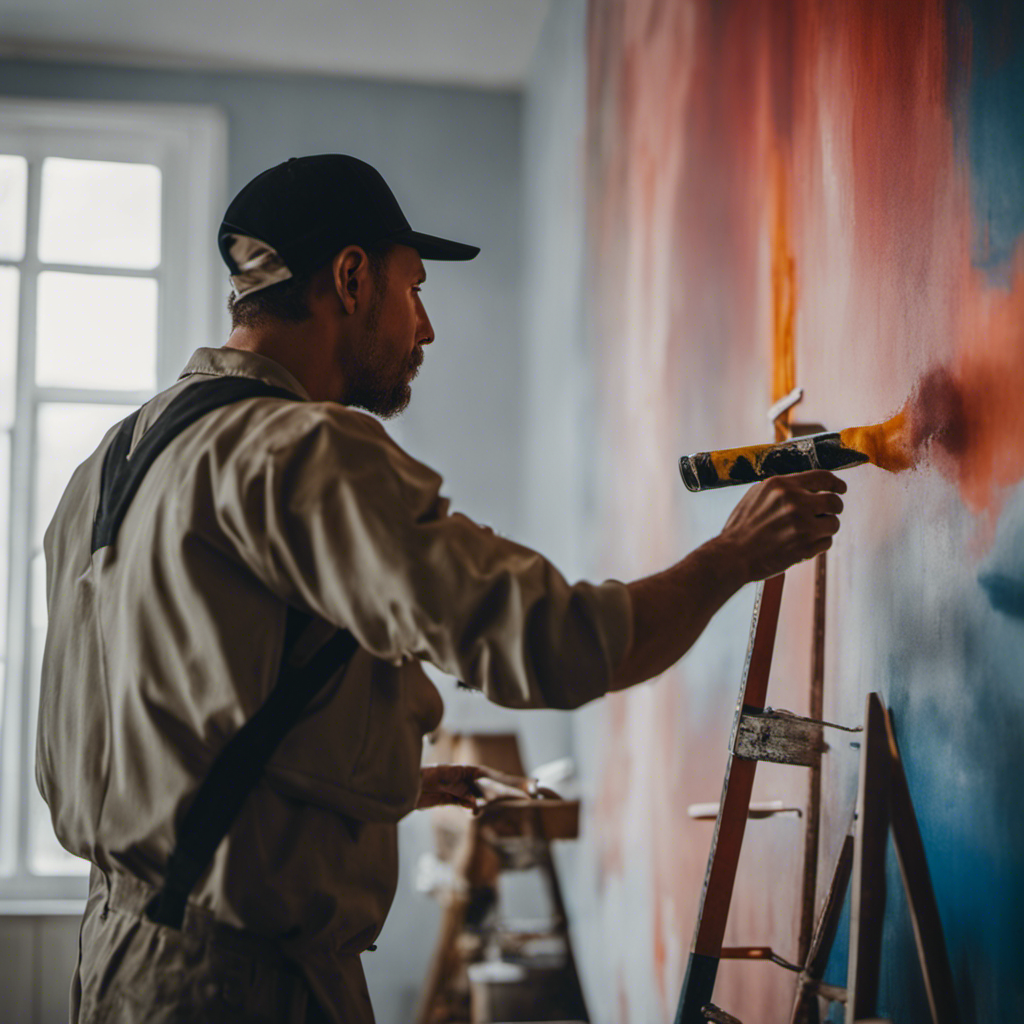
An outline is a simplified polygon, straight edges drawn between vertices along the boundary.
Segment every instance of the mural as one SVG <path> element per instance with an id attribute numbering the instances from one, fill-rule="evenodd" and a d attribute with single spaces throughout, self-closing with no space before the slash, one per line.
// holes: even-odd
<path id="1" fill-rule="evenodd" d="M 1024 788 L 1017 783 L 1024 714 L 1024 184 L 1024 7 L 1012 0 L 849 0 L 592 0 L 589 16 L 588 187 L 593 259 L 591 335 L 599 380 L 601 565 L 626 577 L 660 568 L 721 527 L 737 493 L 688 494 L 674 471 L 680 454 L 772 440 L 765 410 L 797 384 L 806 391 L 793 416 L 834 430 L 885 421 L 875 465 L 851 470 L 844 530 L 829 557 L 825 716 L 859 722 L 866 692 L 880 690 L 893 711 L 930 863 L 965 1021 L 1024 1020 L 1020 951 L 1024 946 Z M 590 1000 L 598 1020 L 626 1024 L 670 1020 L 679 993 L 712 827 L 686 817 L 688 803 L 718 799 L 752 596 L 747 588 L 719 617 L 689 657 L 657 683 L 603 704 L 589 841 L 597 864 L 589 897 L 605 937 L 604 998 Z M 765 945 L 795 956 L 802 821 L 794 815 L 749 824 L 726 944 Z M 812 578 L 809 565 L 788 574 L 769 703 L 806 713 Z M 908 917 L 892 861 L 879 1009 L 904 1024 L 928 1019 Z M 715 1000 L 748 1023 L 782 1020 L 791 1005 L 792 977 L 769 964 L 722 963 Z M 826 757 L 819 882 L 828 874 L 853 806 L 858 752 L 839 740 Z M 763 766 L 754 797 L 802 802 L 807 784 L 799 769 Z M 828 980 L 845 981 L 845 947 L 838 942 Z"/>

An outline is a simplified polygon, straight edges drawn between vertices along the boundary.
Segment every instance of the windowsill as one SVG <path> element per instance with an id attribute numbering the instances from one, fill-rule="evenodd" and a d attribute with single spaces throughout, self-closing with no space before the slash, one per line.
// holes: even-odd
<path id="1" fill-rule="evenodd" d="M 53 899 L 35 898 L 33 899 L 0 899 L 0 918 L 7 917 L 81 917 L 84 912 L 86 899 Z"/>

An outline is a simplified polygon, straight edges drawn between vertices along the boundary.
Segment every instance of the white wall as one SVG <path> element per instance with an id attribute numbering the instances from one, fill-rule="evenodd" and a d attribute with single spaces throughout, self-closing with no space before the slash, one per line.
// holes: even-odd
<path id="1" fill-rule="evenodd" d="M 526 388 L 524 540 L 549 554 L 569 575 L 602 579 L 593 535 L 595 398 L 588 338 L 587 236 L 585 194 L 587 55 L 586 51 L 587 0 L 561 0 L 553 5 L 536 53 L 525 96 L 524 125 L 524 205 L 526 218 L 524 296 L 527 347 Z M 598 702 L 559 719 L 561 742 L 577 761 L 583 786 L 580 841 L 555 845 L 555 857 L 561 874 L 577 966 L 591 1013 L 605 990 L 600 935 L 585 881 L 594 871 L 592 850 L 587 849 L 594 794 L 587 791 L 587 780 L 598 776 L 591 764 L 603 756 Z"/>

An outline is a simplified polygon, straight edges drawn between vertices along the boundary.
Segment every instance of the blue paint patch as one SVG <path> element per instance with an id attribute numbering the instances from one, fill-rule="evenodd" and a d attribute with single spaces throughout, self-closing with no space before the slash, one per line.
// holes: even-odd
<path id="1" fill-rule="evenodd" d="M 1024 6 L 1017 0 L 968 0 L 962 2 L 955 18 L 961 42 L 969 42 L 970 68 L 953 67 L 954 78 L 960 77 L 959 87 L 966 88 L 967 145 L 970 163 L 972 200 L 975 215 L 974 262 L 1000 280 L 1007 281 L 1011 260 L 1024 229 Z"/>
<path id="2" fill-rule="evenodd" d="M 979 575 L 978 582 L 988 597 L 990 603 L 994 609 L 1012 617 L 1024 619 L 1024 580 L 996 572 L 987 572 Z"/>

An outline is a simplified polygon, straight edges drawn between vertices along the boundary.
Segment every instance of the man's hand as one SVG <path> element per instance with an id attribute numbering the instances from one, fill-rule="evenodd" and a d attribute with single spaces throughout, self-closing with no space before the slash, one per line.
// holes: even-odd
<path id="1" fill-rule="evenodd" d="M 481 766 L 463 765 L 438 765 L 421 767 L 421 794 L 416 809 L 423 809 L 443 805 L 454 805 L 466 807 L 478 812 L 487 804 L 494 801 L 524 796 L 557 798 L 557 794 L 546 788 L 538 786 L 536 780 L 511 775 Z"/>
<path id="2" fill-rule="evenodd" d="M 423 809 L 444 805 L 457 805 L 475 810 L 478 802 L 483 799 L 484 794 L 477 783 L 478 779 L 487 774 L 486 770 L 478 766 L 445 764 L 441 765 L 421 767 L 421 790 L 416 809 Z"/>
<path id="3" fill-rule="evenodd" d="M 822 469 L 774 478 L 750 488 L 734 509 L 719 537 L 721 543 L 731 546 L 745 568 L 747 581 L 761 580 L 784 571 L 795 563 L 811 558 L 829 548 L 840 526 L 839 516 L 844 506 L 839 495 L 847 491 L 847 483 L 832 473 Z"/>

